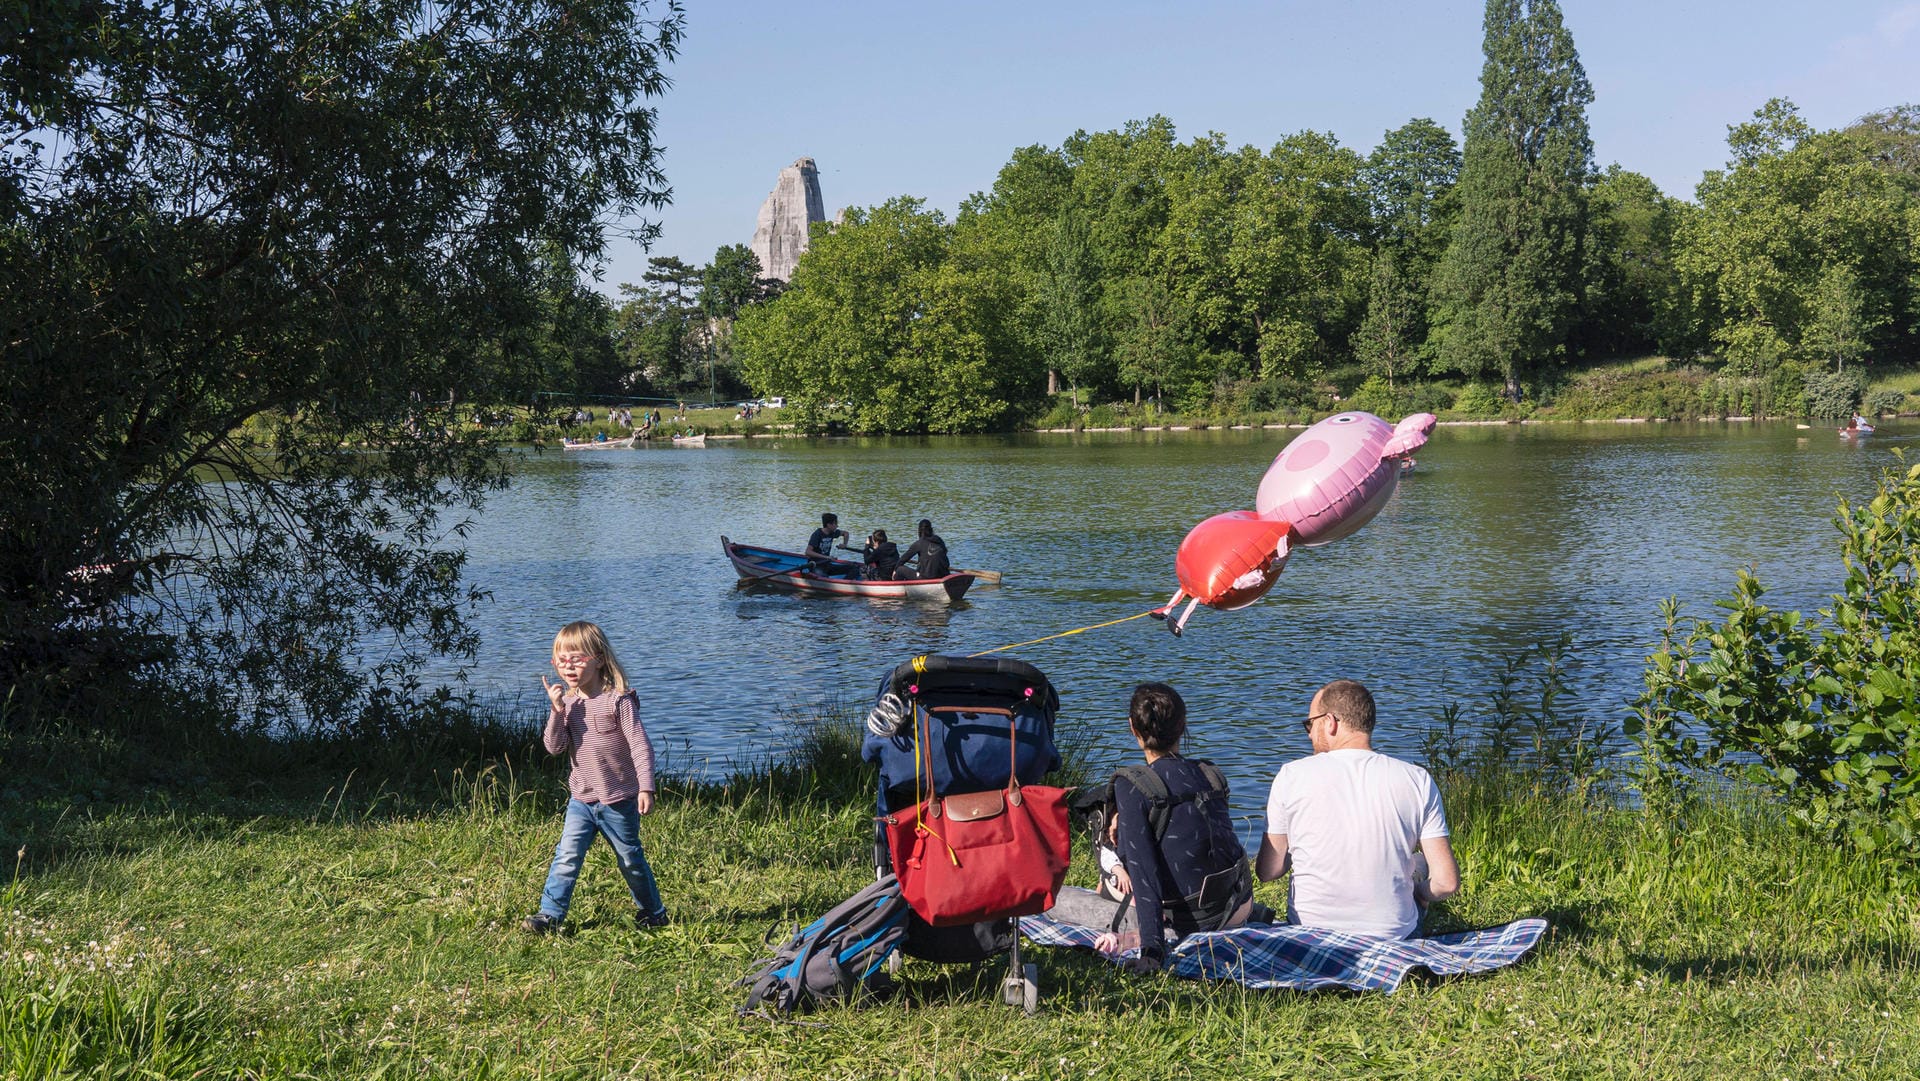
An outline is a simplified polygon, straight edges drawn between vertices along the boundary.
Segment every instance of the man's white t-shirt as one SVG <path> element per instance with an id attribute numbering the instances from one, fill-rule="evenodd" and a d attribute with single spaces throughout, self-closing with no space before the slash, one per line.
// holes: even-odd
<path id="1" fill-rule="evenodd" d="M 1267 833 L 1287 836 L 1292 865 L 1288 913 L 1289 922 L 1367 935 L 1403 938 L 1417 930 L 1419 914 L 1413 895 L 1412 863 L 1423 839 L 1449 836 L 1438 789 L 1425 769 L 1369 750 L 1338 749 L 1290 762 L 1278 771 L 1267 806 Z"/>

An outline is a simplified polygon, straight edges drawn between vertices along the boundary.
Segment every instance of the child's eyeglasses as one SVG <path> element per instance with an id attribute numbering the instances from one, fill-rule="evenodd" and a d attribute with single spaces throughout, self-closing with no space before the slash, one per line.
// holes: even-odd
<path id="1" fill-rule="evenodd" d="M 553 658 L 556 665 L 582 665 L 595 658 L 591 655 L 577 654 L 557 655 Z"/>

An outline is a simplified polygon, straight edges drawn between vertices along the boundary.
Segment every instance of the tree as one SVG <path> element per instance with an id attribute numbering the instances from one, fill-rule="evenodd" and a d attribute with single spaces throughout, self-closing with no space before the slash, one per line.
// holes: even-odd
<path id="1" fill-rule="evenodd" d="M 160 5 L 113 0 L 80 5 L 29 1 L 24 16 L 38 45 L 0 65 L 0 324 L 10 329 L 0 345 L 0 668 L 10 674 L 110 659 L 108 627 L 165 633 L 175 673 L 262 713 L 292 699 L 315 721 L 336 717 L 364 688 L 361 661 L 377 630 L 407 653 L 471 651 L 458 536 L 504 467 L 484 441 L 455 424 L 454 395 L 489 396 L 502 384 L 484 349 L 539 308 L 538 261 L 554 251 L 577 269 L 597 256 L 614 221 L 667 202 L 647 99 L 662 94 L 684 22 L 675 3 L 655 13 L 624 0 L 479 0 L 466 4 L 297 0 Z"/>
<path id="2" fill-rule="evenodd" d="M 1395 388 L 1396 379 L 1407 374 L 1413 366 L 1419 323 L 1420 306 L 1417 296 L 1402 277 L 1398 268 L 1398 257 L 1391 248 L 1376 256 L 1370 287 L 1367 313 L 1352 342 L 1356 357 L 1370 373 L 1384 377 L 1390 390 Z"/>
<path id="3" fill-rule="evenodd" d="M 1133 389 L 1136 403 L 1141 399 L 1143 390 L 1151 390 L 1157 398 L 1171 393 L 1183 403 L 1203 396 L 1208 386 L 1197 370 L 1197 358 L 1189 328 L 1190 317 L 1164 282 L 1154 276 L 1134 275 L 1121 279 L 1105 294 L 1112 324 L 1117 328 L 1114 346 L 1117 379 Z"/>
<path id="4" fill-rule="evenodd" d="M 1077 407 L 1080 389 L 1096 387 L 1110 374 L 1110 358 L 1102 340 L 1102 327 L 1099 319 L 1100 271 L 1095 262 L 1084 221 L 1069 208 L 1054 221 L 1046 248 L 1046 259 L 1034 294 L 1041 314 L 1039 336 L 1047 369 L 1061 373 L 1067 380 Z"/>
<path id="5" fill-rule="evenodd" d="M 1391 354 L 1393 371 L 1405 373 L 1433 351 L 1428 347 L 1429 303 L 1435 270 L 1446 250 L 1458 214 L 1457 185 L 1461 161 L 1460 149 L 1452 135 L 1429 118 L 1416 118 L 1385 134 L 1382 143 L 1369 155 L 1359 179 L 1370 200 L 1375 250 L 1391 262 L 1390 277 L 1383 283 L 1376 258 L 1367 317 L 1374 325 L 1363 330 L 1376 366 Z M 1390 327 L 1394 344 L 1387 355 L 1379 352 L 1390 340 L 1379 335 Z M 1393 310 L 1374 314 L 1376 304 L 1391 303 Z"/>
<path id="6" fill-rule="evenodd" d="M 1575 351 L 1598 357 L 1644 354 L 1678 346 L 1684 337 L 1674 317 L 1676 281 L 1671 255 L 1674 234 L 1683 213 L 1680 204 L 1661 193 L 1649 178 L 1623 170 L 1616 163 L 1597 178 L 1588 192 L 1581 316 L 1569 342 Z"/>
<path id="7" fill-rule="evenodd" d="M 1594 97 L 1556 0 L 1488 0 L 1484 21 L 1484 55 L 1480 100 L 1466 117 L 1464 153 L 1459 185 L 1460 213 L 1436 283 L 1436 320 L 1440 337 L 1438 364 L 1469 375 L 1495 374 L 1504 379 L 1509 396 L 1518 397 L 1521 381 L 1563 352 L 1577 311 L 1586 182 L 1591 172 L 1591 143 L 1584 110 Z"/>
<path id="8" fill-rule="evenodd" d="M 784 293 L 774 301 L 742 310 L 735 328 L 735 348 L 743 374 L 752 387 L 789 398 L 782 418 L 816 431 L 841 418 L 854 430 L 876 432 L 964 432 L 990 429 L 1034 396 L 1037 366 L 1015 346 L 1010 280 L 987 245 L 977 249 L 938 212 L 925 212 L 919 199 L 900 197 L 874 208 L 850 211 L 838 228 L 818 234 Z"/>
<path id="9" fill-rule="evenodd" d="M 1782 364 L 1809 366 L 1915 358 L 1916 268 L 1920 268 L 1920 243 L 1908 177 L 1883 162 L 1878 142 L 1858 131 L 1813 131 L 1790 102 L 1777 99 L 1757 110 L 1752 120 L 1729 128 L 1729 167 L 1708 172 L 1697 189 L 1699 211 L 1686 216 L 1675 233 L 1674 260 L 1683 300 L 1699 337 L 1713 344 L 1736 371 L 1765 376 Z"/>

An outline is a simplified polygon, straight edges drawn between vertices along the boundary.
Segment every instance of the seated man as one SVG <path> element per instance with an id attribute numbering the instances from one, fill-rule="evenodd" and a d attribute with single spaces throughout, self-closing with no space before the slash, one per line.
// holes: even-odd
<path id="1" fill-rule="evenodd" d="M 849 538 L 849 534 L 838 527 L 837 515 L 828 511 L 821 516 L 821 526 L 812 533 L 807 543 L 806 552 L 809 562 L 809 569 L 817 573 L 826 574 L 834 573 L 838 562 L 832 557 L 836 539 L 843 543 Z"/>
<path id="2" fill-rule="evenodd" d="M 1241 926 L 1252 915 L 1252 880 L 1230 811 L 1225 779 L 1211 763 L 1181 757 L 1178 747 L 1187 730 L 1185 702 L 1171 686 L 1151 682 L 1137 687 L 1129 705 L 1129 731 L 1145 756 L 1146 768 L 1133 767 L 1116 774 L 1112 783 L 1114 836 L 1123 871 L 1113 876 L 1123 897 L 1118 903 L 1078 887 L 1062 887 L 1049 917 L 1103 930 L 1097 947 L 1110 954 L 1139 944 L 1141 953 L 1129 966 L 1143 972 L 1159 971 L 1168 951 L 1161 928 L 1170 928 L 1178 935 Z M 1157 933 L 1139 934 L 1139 928 L 1153 928 Z"/>
<path id="3" fill-rule="evenodd" d="M 1416 933 L 1426 906 L 1457 893 L 1460 882 L 1438 789 L 1425 769 L 1372 751 L 1375 702 L 1365 686 L 1351 680 L 1336 680 L 1314 694 L 1305 724 L 1315 754 L 1283 765 L 1273 783 L 1267 809 L 1267 831 L 1255 865 L 1260 880 L 1268 882 L 1291 870 L 1287 922 L 1371 936 L 1406 938 Z"/>
<path id="4" fill-rule="evenodd" d="M 867 579 L 884 581 L 892 578 L 900 558 L 897 545 L 888 540 L 885 530 L 876 528 L 870 535 L 862 551 L 864 574 Z"/>
<path id="5" fill-rule="evenodd" d="M 945 577 L 950 571 L 946 543 L 934 532 L 931 520 L 922 518 L 918 524 L 918 538 L 901 557 L 893 578 L 897 580 L 933 579 Z"/>

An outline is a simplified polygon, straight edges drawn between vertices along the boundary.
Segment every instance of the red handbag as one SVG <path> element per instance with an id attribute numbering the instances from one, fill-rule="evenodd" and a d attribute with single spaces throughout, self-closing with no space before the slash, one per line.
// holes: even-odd
<path id="1" fill-rule="evenodd" d="M 1041 913 L 1052 906 L 1070 860 L 1068 788 L 1020 784 L 1011 765 L 1006 789 L 927 798 L 884 818 L 895 870 L 907 903 L 921 919 L 934 926 L 961 926 L 995 919 Z M 930 717 L 914 707 L 916 789 L 920 774 L 923 745 L 930 756 Z M 1009 711 L 1011 761 L 1017 753 L 1015 721 Z M 922 743 L 922 724 L 928 725 L 926 745 Z"/>

